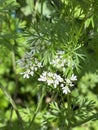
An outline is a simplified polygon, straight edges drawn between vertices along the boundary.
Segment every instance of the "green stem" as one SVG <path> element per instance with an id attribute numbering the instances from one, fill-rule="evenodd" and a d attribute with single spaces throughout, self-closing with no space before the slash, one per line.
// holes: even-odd
<path id="1" fill-rule="evenodd" d="M 70 130 L 71 128 L 71 112 L 72 114 L 71 109 L 71 97 L 69 93 L 67 96 L 68 108 L 67 107 L 68 111 L 68 115 L 67 113 L 68 119 L 68 124 L 67 129 Z"/>
<path id="2" fill-rule="evenodd" d="M 16 72 L 16 68 L 15 59 L 15 54 L 13 50 L 12 53 L 12 62 L 14 74 Z"/>
<path id="3" fill-rule="evenodd" d="M 33 122 L 39 111 L 41 107 L 42 103 L 45 93 L 45 88 L 43 87 L 42 93 L 41 97 L 39 101 L 35 112 L 29 125 L 29 129 L 30 128 Z"/>
<path id="4" fill-rule="evenodd" d="M 43 0 L 41 0 L 41 18 L 43 18 L 43 2 L 44 4 Z"/>
<path id="5" fill-rule="evenodd" d="M 15 111 L 20 123 L 22 127 L 23 130 L 22 119 L 20 115 L 16 105 L 14 101 L 11 97 L 9 93 L 8 92 L 4 86 L 3 88 L 3 86 L 0 82 L 0 87 L 3 92 L 10 102 L 12 106 Z"/>

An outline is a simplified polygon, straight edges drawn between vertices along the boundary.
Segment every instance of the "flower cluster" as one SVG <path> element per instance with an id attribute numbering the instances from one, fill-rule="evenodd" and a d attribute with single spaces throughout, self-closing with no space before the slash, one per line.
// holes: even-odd
<path id="1" fill-rule="evenodd" d="M 68 94 L 66 93 L 70 93 L 70 89 L 69 88 L 74 86 L 73 82 L 74 83 L 76 80 L 77 82 L 77 75 L 76 77 L 73 73 L 72 76 L 70 78 L 66 78 L 64 82 L 64 83 L 61 84 L 61 85 L 63 92 L 63 93 Z"/>
<path id="2" fill-rule="evenodd" d="M 23 78 L 29 78 L 29 77 L 34 75 L 34 72 L 38 70 L 39 68 L 43 67 L 41 62 L 38 61 L 38 59 L 33 57 L 33 55 L 32 51 L 30 52 L 25 54 L 25 56 L 21 59 L 17 61 L 17 62 L 24 71 L 25 72 L 20 73 L 23 75 Z"/>
<path id="3" fill-rule="evenodd" d="M 62 76 L 55 74 L 57 73 L 48 72 L 44 71 L 42 74 L 41 76 L 40 74 L 40 78 L 38 80 L 40 81 L 47 82 L 48 85 L 54 85 L 54 89 L 55 88 L 59 85 L 59 83 L 63 82 L 63 78 L 60 77 Z"/>
<path id="4" fill-rule="evenodd" d="M 62 77 L 58 74 L 51 72 L 44 71 L 40 76 L 38 79 L 38 81 L 46 82 L 49 86 L 50 85 L 54 86 L 54 88 L 60 87 L 63 93 L 66 94 L 72 92 L 69 90 L 71 89 L 69 88 L 74 86 L 73 82 L 77 80 L 77 78 L 73 73 L 72 76 L 70 78 Z M 29 78 L 29 77 L 34 75 L 34 71 L 35 73 L 39 68 L 43 67 L 41 62 L 39 62 L 37 58 L 34 57 L 35 52 L 34 52 L 33 48 L 30 52 L 26 52 L 23 58 L 17 61 L 20 66 L 24 71 L 21 73 L 23 76 L 23 78 Z M 63 51 L 58 51 L 56 55 L 53 60 L 52 60 L 50 64 L 56 68 L 59 69 L 61 69 L 63 72 L 66 71 L 66 67 L 70 66 L 70 60 L 64 59 L 63 55 L 64 55 L 65 52 Z"/>
<path id="5" fill-rule="evenodd" d="M 58 51 L 56 55 L 52 61 L 50 63 L 52 66 L 63 71 L 63 73 L 66 69 L 66 67 L 70 66 L 71 63 L 70 60 L 68 60 L 64 58 L 64 53 L 66 52 L 62 51 Z"/>
<path id="6" fill-rule="evenodd" d="M 75 85 L 72 83 L 78 79 L 76 78 L 78 77 L 74 76 L 74 74 L 69 78 L 71 79 L 65 79 L 63 78 L 59 75 L 55 73 L 49 72 L 44 71 L 38 80 L 39 81 L 45 82 L 49 85 L 53 85 L 55 87 L 53 88 L 61 87 L 62 90 L 64 94 L 70 93 L 70 89 L 69 88 Z"/>

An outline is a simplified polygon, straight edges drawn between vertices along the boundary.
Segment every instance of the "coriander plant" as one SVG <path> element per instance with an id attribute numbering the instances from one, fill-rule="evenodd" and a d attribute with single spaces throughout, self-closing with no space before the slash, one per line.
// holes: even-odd
<path id="1" fill-rule="evenodd" d="M 27 0 L 27 4 L 26 7 L 21 7 L 23 3 L 17 1 L 18 4 L 20 4 L 21 10 L 25 17 L 30 15 L 31 19 L 30 20 L 26 20 L 25 27 L 20 28 L 22 23 L 22 22 L 17 20 L 22 19 L 20 14 L 19 16 L 18 11 L 17 11 L 19 7 L 15 6 L 14 13 L 16 16 L 14 17 L 20 24 L 14 32 L 15 34 L 15 38 L 10 35 L 10 39 L 13 38 L 12 46 L 11 50 L 17 58 L 16 63 L 14 60 L 14 69 L 15 75 L 20 75 L 21 81 L 17 78 L 21 86 L 23 85 L 22 81 L 25 82 L 25 81 L 29 83 L 26 88 L 18 88 L 21 94 L 26 91 L 30 92 L 29 93 L 29 102 L 26 103 L 22 102 L 22 105 L 17 107 L 17 106 L 6 88 L 1 84 L 0 85 L 1 89 L 10 102 L 17 116 L 20 123 L 19 129 L 30 130 L 30 129 L 45 130 L 74 130 L 80 126 L 83 126 L 83 129 L 85 129 L 85 125 L 88 121 L 97 120 L 98 118 L 97 99 L 96 92 L 94 99 L 91 91 L 94 91 L 94 87 L 97 91 L 96 85 L 98 84 L 98 70 L 97 65 L 91 72 L 90 61 L 89 48 L 92 44 L 96 44 L 96 41 L 95 41 L 98 30 L 98 23 L 97 25 L 98 15 L 97 17 L 98 9 L 97 11 L 98 4 L 97 0 L 89 0 L 85 1 L 73 0 L 48 0 L 35 0 L 34 2 Z M 19 47 L 16 48 L 25 48 L 25 52 L 17 55 L 18 51 L 13 49 L 15 45 Z M 18 45 L 21 40 L 21 36 L 23 38 L 22 42 L 22 47 Z M 10 27 L 10 33 L 14 33 L 13 32 L 9 23 L 8 27 Z M 32 97 L 37 98 L 35 103 L 34 98 L 32 103 Z M 5 32 L 2 32 L 1 37 L 4 35 L 5 37 Z M 94 53 L 97 57 L 98 54 L 96 50 Z M 26 9 L 27 13 L 23 11 Z M 18 72 L 16 69 L 16 64 L 17 66 Z M 88 93 L 89 96 L 85 95 Z M 21 106 L 24 105 L 24 107 Z"/>

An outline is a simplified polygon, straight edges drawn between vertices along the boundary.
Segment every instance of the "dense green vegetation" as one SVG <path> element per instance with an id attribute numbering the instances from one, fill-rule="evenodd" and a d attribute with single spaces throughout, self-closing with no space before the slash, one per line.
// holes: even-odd
<path id="1" fill-rule="evenodd" d="M 98 0 L 30 0 L 0 0 L 0 130 L 97 130 L 98 118 Z"/>

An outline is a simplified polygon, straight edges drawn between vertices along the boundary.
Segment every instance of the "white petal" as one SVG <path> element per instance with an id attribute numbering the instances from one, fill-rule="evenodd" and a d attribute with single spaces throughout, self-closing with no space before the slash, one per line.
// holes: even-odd
<path id="1" fill-rule="evenodd" d="M 23 77 L 24 78 L 29 78 L 29 75 L 28 74 L 24 74 Z"/>
<path id="2" fill-rule="evenodd" d="M 69 88 L 66 86 L 62 88 L 63 92 L 63 93 L 67 94 L 71 92 Z"/>
<path id="3" fill-rule="evenodd" d="M 32 72 L 31 70 L 30 75 L 33 76 L 34 74 L 33 70 Z"/>
<path id="4" fill-rule="evenodd" d="M 64 87 L 64 84 L 59 85 L 62 87 Z"/>
<path id="5" fill-rule="evenodd" d="M 77 80 L 77 75 L 76 77 L 73 73 L 70 79 L 70 80 L 75 81 Z"/>

